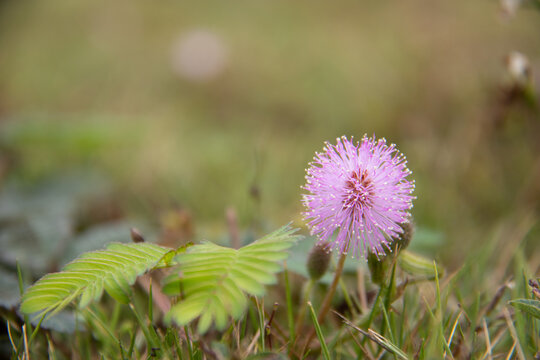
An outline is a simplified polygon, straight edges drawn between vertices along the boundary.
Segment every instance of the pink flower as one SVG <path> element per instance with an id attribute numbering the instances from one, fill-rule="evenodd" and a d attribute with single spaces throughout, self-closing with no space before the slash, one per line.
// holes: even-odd
<path id="1" fill-rule="evenodd" d="M 404 231 L 399 224 L 409 222 L 412 202 L 415 197 L 411 195 L 415 187 L 414 181 L 405 179 L 412 173 L 406 166 L 406 157 L 396 149 L 395 144 L 387 145 L 385 139 L 368 138 L 365 134 L 361 142 L 355 142 L 344 137 L 338 138 L 336 146 L 326 142 L 322 153 L 317 153 L 307 170 L 305 190 L 310 194 L 303 194 L 303 202 L 307 209 L 304 214 L 312 235 L 316 234 L 321 241 L 326 241 L 337 231 L 333 246 L 343 253 L 351 251 L 354 255 L 358 252 L 365 257 L 369 251 L 379 256 L 384 255 L 392 241 Z"/>

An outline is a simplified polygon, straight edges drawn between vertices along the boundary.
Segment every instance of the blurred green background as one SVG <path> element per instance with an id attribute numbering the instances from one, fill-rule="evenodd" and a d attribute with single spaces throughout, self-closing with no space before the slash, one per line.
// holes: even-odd
<path id="1" fill-rule="evenodd" d="M 11 221 L 41 207 L 48 216 L 60 198 L 71 204 L 64 213 L 77 214 L 75 223 L 66 224 L 66 239 L 93 224 L 122 219 L 142 219 L 163 229 L 176 228 L 194 238 L 217 236 L 227 228 L 226 209 L 235 209 L 241 230 L 256 226 L 272 228 L 292 220 L 301 225 L 301 194 L 305 167 L 324 142 L 342 135 L 360 137 L 367 132 L 394 142 L 407 157 L 417 185 L 414 215 L 421 232 L 441 241 L 433 251 L 451 267 L 460 265 L 466 251 L 482 244 L 505 219 L 533 219 L 526 233 L 534 241 L 539 232 L 536 224 L 540 187 L 540 132 L 534 71 L 540 62 L 539 13 L 529 1 L 514 14 L 496 1 L 306 1 L 162 1 L 27 1 L 1 0 L 0 5 L 0 148 L 1 214 Z M 514 50 L 528 58 L 524 81 L 510 65 Z"/>

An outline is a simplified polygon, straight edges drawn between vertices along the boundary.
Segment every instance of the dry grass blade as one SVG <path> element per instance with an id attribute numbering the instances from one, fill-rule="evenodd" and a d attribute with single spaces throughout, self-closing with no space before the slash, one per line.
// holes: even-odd
<path id="1" fill-rule="evenodd" d="M 11 324 L 9 320 L 7 322 L 7 327 L 8 337 L 14 352 L 16 355 L 18 352 L 17 347 L 14 342 L 11 332 Z"/>
<path id="2" fill-rule="evenodd" d="M 345 324 L 356 330 L 365 336 L 372 341 L 376 343 L 384 349 L 393 354 L 403 359 L 408 359 L 408 357 L 402 350 L 385 338 L 371 329 L 369 328 L 367 332 L 360 328 L 355 325 L 349 320 L 340 314 L 334 311 L 334 313 L 342 319 Z"/>
<path id="3" fill-rule="evenodd" d="M 512 357 L 517 344 L 517 343 L 515 340 L 506 358 L 506 360 L 510 360 Z"/>
<path id="4" fill-rule="evenodd" d="M 510 314 L 507 308 L 503 308 L 503 313 L 505 317 L 510 333 L 515 342 L 513 348 L 515 347 L 517 350 L 518 355 L 519 359 L 524 360 L 526 360 L 526 358 L 519 342 L 518 336 L 515 328 Z"/>
<path id="5" fill-rule="evenodd" d="M 482 322 L 484 333 L 486 344 L 486 352 L 489 360 L 492 360 L 492 352 L 491 350 L 492 348 L 490 340 L 489 332 L 485 318 L 484 318 Z"/>
<path id="6" fill-rule="evenodd" d="M 363 346 L 356 338 L 350 329 L 347 329 L 349 333 L 349 334 L 358 347 L 360 348 L 366 357 L 370 360 L 375 360 L 375 359 L 374 355 L 370 352 L 369 348 Z"/>
<path id="7" fill-rule="evenodd" d="M 448 346 L 450 346 L 452 342 L 455 331 L 459 322 L 459 320 L 463 312 L 461 310 L 457 317 L 455 321 L 451 332 L 449 338 L 448 342 Z"/>
<path id="8" fill-rule="evenodd" d="M 508 280 L 507 282 L 500 286 L 497 290 L 495 294 L 490 302 L 483 310 L 483 315 L 487 316 L 488 315 L 490 314 L 500 301 L 505 292 L 505 291 L 508 287 Z"/>
<path id="9" fill-rule="evenodd" d="M 244 354 L 243 358 L 244 358 L 250 355 L 253 351 L 258 340 L 259 340 L 260 334 L 260 329 L 258 329 L 249 345 L 248 346 L 245 351 Z"/>
<path id="10" fill-rule="evenodd" d="M 491 350 L 498 344 L 501 339 L 505 334 L 508 330 L 506 327 L 501 328 L 499 331 L 495 336 L 491 342 L 491 348 L 487 349 L 481 359 L 486 359 L 487 355 L 491 355 Z"/>
<path id="11" fill-rule="evenodd" d="M 23 326 L 22 324 L 22 331 L 24 344 L 25 352 L 25 358 L 26 360 L 30 360 L 29 350 L 27 334 L 26 325 L 25 323 Z"/>

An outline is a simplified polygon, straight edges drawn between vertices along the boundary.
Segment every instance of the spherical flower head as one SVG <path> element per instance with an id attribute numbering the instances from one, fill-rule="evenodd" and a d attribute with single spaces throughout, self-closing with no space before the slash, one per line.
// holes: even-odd
<path id="1" fill-rule="evenodd" d="M 338 138 L 336 146 L 326 142 L 322 153 L 317 153 L 307 170 L 305 190 L 310 194 L 303 194 L 303 202 L 307 210 L 304 215 L 312 234 L 316 234 L 321 241 L 327 241 L 337 231 L 333 247 L 343 253 L 352 252 L 353 256 L 358 253 L 366 258 L 369 251 L 380 257 L 391 250 L 390 245 L 393 238 L 397 238 L 404 231 L 400 224 L 409 222 L 413 199 L 414 181 L 406 178 L 412 173 L 406 166 L 406 157 L 398 151 L 395 144 L 387 145 L 385 139 L 376 140 L 374 136 L 369 138 L 365 135 L 359 143 L 345 137 Z"/>

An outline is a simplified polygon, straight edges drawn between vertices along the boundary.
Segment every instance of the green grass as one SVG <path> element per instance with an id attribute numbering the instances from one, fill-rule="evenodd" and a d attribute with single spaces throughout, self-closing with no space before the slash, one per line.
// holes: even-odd
<path id="1" fill-rule="evenodd" d="M 276 284 L 265 298 L 253 301 L 248 312 L 222 330 L 214 329 L 203 334 L 196 331 L 196 322 L 180 328 L 162 321 L 164 313 L 156 309 L 149 311 L 148 295 L 137 287 L 128 305 L 122 305 L 108 297 L 86 309 L 74 311 L 85 329 L 79 329 L 76 336 L 52 330 L 44 324 L 35 337 L 24 336 L 25 323 L 5 313 L 14 357 L 24 358 L 25 354 L 35 357 L 44 352 L 58 359 L 69 358 L 75 350 L 84 360 L 99 357 L 145 358 L 155 356 L 173 359 L 196 359 L 220 355 L 227 358 L 244 358 L 269 354 L 279 354 L 293 358 L 330 358 L 353 359 L 358 357 L 400 359 L 444 359 L 531 358 L 536 354 L 540 340 L 538 310 L 534 301 L 518 300 L 531 298 L 531 288 L 527 283 L 529 279 L 529 265 L 523 261 L 523 247 L 519 247 L 510 260 L 503 283 L 490 286 L 481 283 L 490 269 L 477 261 L 479 254 L 469 254 L 461 269 L 429 280 L 413 281 L 414 276 L 403 272 L 397 265 L 390 269 L 382 286 L 370 282 L 369 275 L 362 275 L 369 297 L 367 312 L 351 312 L 343 295 L 334 298 L 333 313 L 320 324 L 310 299 L 305 299 L 311 320 L 298 326 L 290 321 L 288 313 L 297 314 L 302 306 L 301 285 L 306 281 L 298 277 Z M 348 269 L 343 276 L 346 291 L 354 303 L 358 303 L 358 273 Z M 313 330 L 319 338 L 303 350 L 307 334 Z M 486 254 L 493 262 L 501 261 L 501 253 Z M 396 289 L 405 281 L 411 281 L 401 292 Z M 310 296 L 316 301 L 317 291 L 312 291 Z M 152 283 L 153 292 L 159 287 L 159 283 Z M 433 263 L 436 275 L 440 268 Z M 293 337 L 296 326 L 300 329 Z M 357 261 L 355 266 L 365 266 Z M 513 306 L 518 301 L 524 305 Z M 275 305 L 268 306 L 271 300 Z"/>

